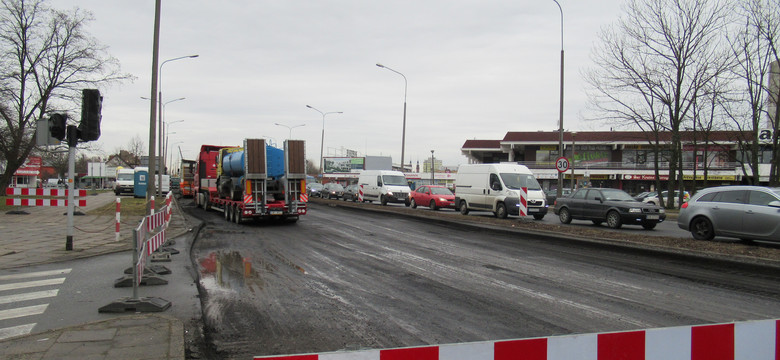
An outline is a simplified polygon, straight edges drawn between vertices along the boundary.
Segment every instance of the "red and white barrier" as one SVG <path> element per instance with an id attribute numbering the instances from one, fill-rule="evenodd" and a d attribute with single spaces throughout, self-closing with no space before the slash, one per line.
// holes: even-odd
<path id="1" fill-rule="evenodd" d="M 119 241 L 120 237 L 120 230 L 121 208 L 121 199 L 117 197 L 116 202 L 116 211 L 115 222 L 116 220 L 115 229 L 115 241 Z"/>
<path id="2" fill-rule="evenodd" d="M 46 207 L 63 207 L 68 205 L 67 199 L 51 199 L 29 198 L 22 199 L 20 198 L 6 198 L 6 206 Z M 68 195 L 68 189 L 48 189 L 26 188 L 6 188 L 6 196 L 40 196 L 63 197 Z M 74 197 L 87 197 L 86 190 L 75 190 Z M 82 207 L 86 207 L 86 199 L 74 199 L 76 206 Z"/>
<path id="3" fill-rule="evenodd" d="M 690 326 L 621 332 L 550 337 L 544 338 L 468 343 L 393 349 L 281 356 L 258 356 L 253 359 L 322 360 L 387 360 L 404 359 L 427 360 L 504 360 L 515 359 L 538 360 L 743 360 L 780 360 L 780 320 L 763 320 L 712 325 Z"/>
<path id="4" fill-rule="evenodd" d="M 361 202 L 365 201 L 364 200 L 364 190 L 363 192 L 364 185 L 362 184 L 360 185 L 359 186 L 358 201 Z"/>
<path id="5" fill-rule="evenodd" d="M 39 207 L 63 207 L 68 205 L 68 201 L 65 199 L 43 199 L 27 198 L 23 199 L 15 198 L 6 198 L 6 206 L 16 206 Z M 85 198 L 80 200 L 75 200 L 75 205 L 81 207 L 85 207 L 87 202 Z"/>
<path id="6" fill-rule="evenodd" d="M 527 216 L 527 203 L 528 191 L 527 187 L 522 187 L 520 193 L 520 198 L 518 204 L 519 212 L 519 216 Z"/>

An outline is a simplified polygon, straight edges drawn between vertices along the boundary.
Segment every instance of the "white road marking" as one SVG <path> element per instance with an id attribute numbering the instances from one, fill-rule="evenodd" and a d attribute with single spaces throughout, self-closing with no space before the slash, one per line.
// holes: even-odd
<path id="1" fill-rule="evenodd" d="M 51 297 L 56 297 L 58 293 L 58 289 L 50 290 L 33 292 L 13 295 L 4 296 L 0 296 L 0 304 L 5 304 L 9 303 L 33 300 Z"/>
<path id="2" fill-rule="evenodd" d="M 0 275 L 0 281 L 14 280 L 30 278 L 38 277 L 42 277 L 69 274 L 72 269 L 68 268 L 69 269 L 64 269 L 45 271 L 36 272 L 20 274 L 4 275 Z"/>
<path id="3" fill-rule="evenodd" d="M 42 286 L 55 285 L 63 284 L 66 278 L 55 278 L 53 279 L 41 280 L 35 281 L 31 281 L 19 283 L 15 283 L 5 284 L 0 285 L 0 291 L 14 290 L 19 289 L 34 287 Z"/>
<path id="4" fill-rule="evenodd" d="M 4 328 L 0 328 L 0 340 L 8 339 L 9 338 L 29 334 L 37 323 L 33 323 L 31 324 L 26 324 L 12 327 Z"/>
<path id="5" fill-rule="evenodd" d="M 0 320 L 4 320 L 22 317 L 41 314 L 45 311 L 49 304 L 43 304 L 41 305 L 37 305 L 6 310 L 0 310 Z"/>

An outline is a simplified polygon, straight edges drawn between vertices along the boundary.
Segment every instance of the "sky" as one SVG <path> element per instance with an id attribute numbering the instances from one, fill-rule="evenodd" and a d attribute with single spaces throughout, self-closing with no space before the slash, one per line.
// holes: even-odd
<path id="1" fill-rule="evenodd" d="M 447 167 L 469 162 L 460 149 L 467 139 L 502 139 L 508 131 L 549 131 L 558 130 L 561 46 L 565 50 L 564 83 L 564 129 L 569 130 L 598 130 L 604 125 L 584 120 L 587 102 L 582 72 L 592 66 L 590 53 L 602 28 L 618 20 L 624 0 L 559 0 L 563 11 L 563 45 L 561 41 L 561 13 L 553 0 L 505 0 L 483 1 L 443 0 L 321 0 L 317 1 L 289 0 L 162 0 L 159 62 L 193 54 L 199 57 L 166 62 L 161 71 L 162 102 L 183 98 L 166 104 L 164 118 L 169 124 L 169 149 L 175 150 L 173 160 L 179 159 L 178 148 L 186 159 L 195 159 L 201 144 L 240 145 L 244 138 L 267 138 L 279 145 L 290 136 L 306 141 L 306 156 L 318 165 L 324 128 L 324 156 L 342 156 L 346 149 L 357 151 L 359 156 L 391 156 L 395 164 L 401 158 L 405 81 L 401 75 L 376 66 L 378 62 L 406 76 L 406 130 L 405 163 L 421 163 L 433 155 Z M 105 154 L 111 154 L 137 136 L 147 144 L 149 137 L 150 105 L 151 83 L 154 19 L 154 0 L 53 0 L 48 4 L 59 9 L 82 8 L 95 16 L 87 29 L 121 63 L 121 70 L 136 77 L 130 82 L 100 89 L 103 96 L 101 136 L 98 143 Z M 344 112 L 324 116 L 307 105 L 324 112 Z"/>

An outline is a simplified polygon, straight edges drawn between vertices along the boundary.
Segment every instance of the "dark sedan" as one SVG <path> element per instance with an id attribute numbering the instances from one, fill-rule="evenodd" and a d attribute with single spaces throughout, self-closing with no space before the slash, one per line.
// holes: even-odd
<path id="1" fill-rule="evenodd" d="M 349 200 L 355 202 L 358 200 L 359 196 L 359 186 L 357 185 L 350 185 L 345 188 L 342 199 L 346 201 Z"/>
<path id="2" fill-rule="evenodd" d="M 618 189 L 602 188 L 584 188 L 576 191 L 567 197 L 558 199 L 554 211 L 562 223 L 569 224 L 573 219 L 586 220 L 591 220 L 594 224 L 599 225 L 605 222 L 611 228 L 620 228 L 623 224 L 632 225 L 639 225 L 648 230 L 653 229 L 659 223 L 664 221 L 666 217 L 664 209 L 658 206 L 637 201 L 624 191 Z"/>

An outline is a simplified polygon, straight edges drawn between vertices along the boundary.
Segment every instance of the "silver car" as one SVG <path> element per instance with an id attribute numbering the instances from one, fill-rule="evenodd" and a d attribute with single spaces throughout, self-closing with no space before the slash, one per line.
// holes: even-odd
<path id="1" fill-rule="evenodd" d="M 704 189 L 699 192 L 681 207 L 678 219 L 678 227 L 690 231 L 695 239 L 702 240 L 711 240 L 716 236 L 735 237 L 744 240 L 757 240 L 780 241 L 780 188 L 771 188 L 756 186 L 724 186 Z"/>

